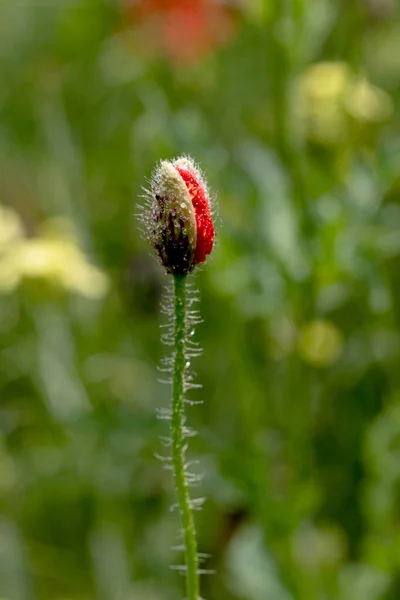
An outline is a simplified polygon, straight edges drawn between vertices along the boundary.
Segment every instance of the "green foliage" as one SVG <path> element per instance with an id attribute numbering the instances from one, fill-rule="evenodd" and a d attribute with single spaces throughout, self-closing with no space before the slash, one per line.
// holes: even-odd
<path id="1" fill-rule="evenodd" d="M 200 551 L 212 555 L 202 566 L 218 573 L 203 579 L 202 596 L 211 600 L 398 600 L 400 586 L 399 439 L 400 279 L 400 111 L 400 13 L 392 0 L 301 0 L 224 3 L 205 15 L 194 13 L 195 30 L 160 30 L 168 21 L 146 8 L 151 2 L 72 0 L 56 2 L 0 1 L 0 315 L 0 597 L 9 600 L 175 600 L 182 597 L 182 580 L 169 566 L 177 562 L 170 546 L 178 543 L 172 479 L 154 457 L 168 425 L 156 419 L 156 408 L 169 406 L 169 388 L 158 383 L 156 367 L 164 351 L 159 341 L 159 304 L 166 278 L 140 236 L 135 216 L 142 184 L 158 160 L 188 153 L 201 164 L 218 196 L 220 224 L 216 249 L 196 279 L 204 322 L 195 330 L 205 354 L 193 364 L 204 389 L 190 393 L 205 404 L 189 409 L 189 424 L 200 432 L 191 442 L 189 455 L 199 459 L 205 475 L 200 486 L 208 501 L 196 518 Z"/>

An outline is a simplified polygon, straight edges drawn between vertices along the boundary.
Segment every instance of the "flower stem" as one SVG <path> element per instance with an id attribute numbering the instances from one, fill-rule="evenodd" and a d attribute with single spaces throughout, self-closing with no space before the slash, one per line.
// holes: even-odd
<path id="1" fill-rule="evenodd" d="M 186 329 L 187 292 L 186 287 L 186 276 L 174 276 L 174 357 L 172 403 L 171 427 L 172 443 L 172 455 L 175 483 L 184 537 L 186 573 L 187 600 L 199 600 L 199 586 L 197 546 L 196 533 L 190 500 L 188 485 L 185 472 L 185 445 L 183 432 L 184 422 L 184 392 Z"/>

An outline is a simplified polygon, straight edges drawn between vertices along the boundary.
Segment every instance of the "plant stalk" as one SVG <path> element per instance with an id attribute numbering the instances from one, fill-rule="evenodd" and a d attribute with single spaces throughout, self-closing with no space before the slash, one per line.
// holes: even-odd
<path id="1" fill-rule="evenodd" d="M 172 458 L 176 490 L 184 537 L 186 573 L 187 600 L 199 600 L 199 583 L 197 546 L 196 533 L 192 511 L 188 486 L 185 471 L 185 444 L 183 432 L 184 422 L 184 392 L 186 330 L 187 293 L 186 284 L 186 276 L 174 276 L 174 356 L 172 402 L 171 426 L 172 446 Z"/>

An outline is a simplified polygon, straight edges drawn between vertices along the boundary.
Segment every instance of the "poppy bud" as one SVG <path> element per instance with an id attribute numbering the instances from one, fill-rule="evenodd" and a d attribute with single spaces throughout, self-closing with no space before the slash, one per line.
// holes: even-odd
<path id="1" fill-rule="evenodd" d="M 146 215 L 147 235 L 150 242 L 156 249 L 166 270 L 175 275 L 185 275 L 191 271 L 195 265 L 204 261 L 207 255 L 211 253 L 214 240 L 214 229 L 211 214 L 208 192 L 200 173 L 189 158 L 181 158 L 172 162 L 163 160 L 156 168 L 151 179 L 151 188 L 147 196 L 149 210 Z"/>

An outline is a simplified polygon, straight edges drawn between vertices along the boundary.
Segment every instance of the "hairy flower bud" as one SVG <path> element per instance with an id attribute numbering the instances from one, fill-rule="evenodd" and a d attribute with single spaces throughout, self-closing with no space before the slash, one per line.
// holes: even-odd
<path id="1" fill-rule="evenodd" d="M 151 188 L 147 193 L 147 210 L 145 214 L 147 236 L 150 242 L 156 249 L 166 270 L 175 275 L 185 275 L 191 271 L 195 265 L 204 261 L 207 255 L 211 253 L 214 240 L 214 228 L 211 215 L 209 196 L 206 186 L 200 173 L 189 158 L 181 158 L 174 161 L 163 161 L 156 167 L 151 180 Z"/>

